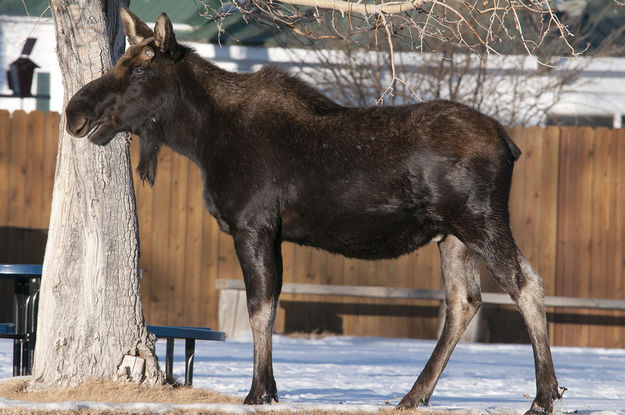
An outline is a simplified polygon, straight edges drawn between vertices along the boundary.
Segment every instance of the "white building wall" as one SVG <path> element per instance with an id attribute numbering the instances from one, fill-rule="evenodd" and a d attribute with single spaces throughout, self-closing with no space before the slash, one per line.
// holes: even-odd
<path id="1" fill-rule="evenodd" d="M 581 75 L 571 86 L 561 99 L 552 109 L 551 113 L 561 115 L 609 116 L 625 114 L 625 58 L 607 58 L 581 58 L 587 62 Z"/>
<path id="2" fill-rule="evenodd" d="M 0 94 L 12 94 L 12 91 L 8 88 L 7 71 L 9 64 L 19 58 L 25 42 L 28 37 L 36 38 L 37 41 L 29 58 L 40 67 L 36 69 L 31 93 L 35 94 L 37 90 L 36 80 L 38 72 L 50 72 L 50 109 L 59 112 L 62 107 L 63 92 L 62 79 L 56 55 L 56 43 L 53 24 L 51 19 L 38 19 L 26 17 L 0 16 Z M 0 109 L 14 110 L 23 109 L 28 112 L 35 110 L 36 106 L 36 99 L 32 98 L 19 99 L 15 98 L 0 98 Z"/>

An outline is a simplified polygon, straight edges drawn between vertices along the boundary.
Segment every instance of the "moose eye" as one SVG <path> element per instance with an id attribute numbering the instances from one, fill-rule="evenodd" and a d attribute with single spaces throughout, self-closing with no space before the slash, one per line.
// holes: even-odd
<path id="1" fill-rule="evenodd" d="M 144 67 L 142 66 L 136 66 L 134 70 L 135 74 L 136 74 L 140 75 L 144 73 Z"/>

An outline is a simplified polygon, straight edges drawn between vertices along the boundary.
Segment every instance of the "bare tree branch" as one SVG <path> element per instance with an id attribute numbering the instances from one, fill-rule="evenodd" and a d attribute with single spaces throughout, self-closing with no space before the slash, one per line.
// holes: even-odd
<path id="1" fill-rule="evenodd" d="M 355 2 L 340 0 L 276 0 L 276 2 L 284 3 L 294 5 L 313 7 L 333 10 L 351 15 L 357 13 L 365 16 L 383 13 L 388 15 L 393 14 L 397 14 L 412 10 L 418 9 L 424 3 L 434 1 L 431 0 L 397 1 L 379 4 Z"/>
<path id="2" fill-rule="evenodd" d="M 223 3 L 219 10 L 208 7 L 208 0 L 200 0 L 205 6 L 204 15 L 212 20 L 223 19 L 233 13 L 240 13 L 246 19 L 265 19 L 310 39 L 349 38 L 360 32 L 368 30 L 380 30 L 386 35 L 386 24 L 379 25 L 380 15 L 384 15 L 388 25 L 399 28 L 391 32 L 392 39 L 408 36 L 414 50 L 421 51 L 433 50 L 441 44 L 450 44 L 472 53 L 509 53 L 507 49 L 511 43 L 519 45 L 516 50 L 522 50 L 529 55 L 535 55 L 547 38 L 551 42 L 559 42 L 562 46 L 558 54 L 577 55 L 585 50 L 585 45 L 577 46 L 572 42 L 573 34 L 550 5 L 550 0 L 393 0 L 389 1 L 375 0 L 235 0 L 231 3 Z M 331 30 L 325 32 L 316 27 L 323 10 L 332 11 Z"/>
<path id="3" fill-rule="evenodd" d="M 264 21 L 298 35 L 303 46 L 313 49 L 329 75 L 323 87 L 327 94 L 347 105 L 391 104 L 442 98 L 463 102 L 498 118 L 506 124 L 526 124 L 540 120 L 579 70 L 563 71 L 561 57 L 575 57 L 589 49 L 589 33 L 574 32 L 580 28 L 564 11 L 555 9 L 551 0 L 256 0 L 233 0 L 216 10 L 207 8 L 205 15 L 212 20 L 222 20 L 236 12 L 247 21 Z M 621 41 L 625 28 L 612 31 L 610 46 L 598 48 L 593 42 L 593 53 L 615 54 L 625 49 Z M 338 60 L 328 48 L 343 55 Z M 516 62 L 518 67 L 509 68 L 509 62 Z M 498 73 L 499 69 L 508 75 L 502 78 Z"/>

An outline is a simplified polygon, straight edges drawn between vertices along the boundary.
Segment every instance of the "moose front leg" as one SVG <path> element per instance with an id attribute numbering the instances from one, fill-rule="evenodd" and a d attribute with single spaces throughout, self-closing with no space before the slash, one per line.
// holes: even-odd
<path id="1" fill-rule="evenodd" d="M 252 385 L 249 394 L 244 400 L 244 404 L 257 404 L 270 403 L 274 400 L 278 403 L 278 395 L 272 367 L 272 334 L 278 300 L 282 283 L 282 264 L 280 244 L 275 232 L 265 229 L 255 229 L 242 232 L 238 232 L 234 235 L 235 247 L 244 276 L 247 298 L 247 306 L 253 335 L 254 349 L 254 364 Z"/>

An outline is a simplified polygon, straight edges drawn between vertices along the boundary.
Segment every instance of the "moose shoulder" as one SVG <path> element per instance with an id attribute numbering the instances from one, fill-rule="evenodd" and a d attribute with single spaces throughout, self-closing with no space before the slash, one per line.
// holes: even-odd
<path id="1" fill-rule="evenodd" d="M 515 301 L 528 327 L 535 355 L 537 394 L 529 413 L 552 413 L 554 400 L 560 396 L 548 342 L 541 279 L 515 245 L 509 226 L 508 201 L 513 164 L 521 153 L 498 122 L 463 105 L 442 101 L 397 107 L 347 108 L 335 103 L 305 83 L 272 67 L 250 74 L 229 73 L 215 66 L 176 41 L 169 18 L 163 12 L 152 30 L 128 10 L 122 9 L 122 23 L 131 47 L 108 73 L 81 88 L 71 99 L 66 110 L 67 130 L 76 137 L 86 137 L 93 143 L 106 145 L 118 131 L 130 131 L 141 137 L 139 172 L 142 179 L 154 184 L 158 151 L 163 143 L 194 161 L 203 172 L 205 205 L 224 231 L 232 235 L 245 280 L 248 306 L 254 338 L 254 368 L 251 389 L 244 402 L 254 404 L 279 400 L 272 369 L 271 334 L 282 283 L 281 241 L 291 241 L 351 257 L 368 259 L 395 258 L 434 240 L 438 241 L 447 306 L 445 325 L 432 356 L 399 407 L 414 407 L 427 402 L 460 336 L 481 304 L 478 259 L 483 260 L 498 282 Z"/>

